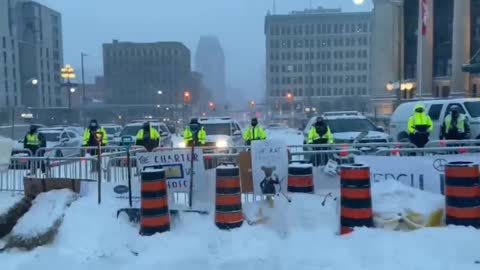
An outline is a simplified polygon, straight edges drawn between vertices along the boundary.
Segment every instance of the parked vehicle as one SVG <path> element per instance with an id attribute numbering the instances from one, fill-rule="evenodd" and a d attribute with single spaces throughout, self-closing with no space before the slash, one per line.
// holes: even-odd
<path id="1" fill-rule="evenodd" d="M 480 98 L 462 98 L 460 99 L 430 100 L 422 101 L 416 101 L 404 103 L 397 107 L 391 118 L 390 127 L 390 132 L 396 141 L 408 141 L 408 135 L 407 128 L 409 117 L 413 114 L 415 106 L 420 103 L 425 104 L 426 111 L 433 121 L 434 127 L 433 134 L 430 134 L 431 141 L 439 139 L 440 129 L 443 121 L 448 114 L 453 106 L 457 106 L 460 108 L 460 112 L 466 115 L 470 121 L 471 135 L 471 139 L 480 139 Z"/>
<path id="2" fill-rule="evenodd" d="M 206 146 L 214 147 L 220 151 L 209 150 L 205 152 L 224 152 L 220 149 L 230 147 L 240 146 L 244 145 L 242 135 L 242 131 L 240 127 L 238 122 L 229 117 L 202 117 L 204 118 L 199 118 L 199 122 L 205 130 L 207 135 Z M 185 144 L 183 142 L 179 144 L 181 147 L 185 147 Z"/>
<path id="3" fill-rule="evenodd" d="M 108 136 L 108 141 L 110 145 L 114 140 L 114 138 L 119 137 L 122 130 L 122 128 L 120 125 L 110 124 L 101 124 L 100 126 L 105 129 L 106 132 Z"/>
<path id="4" fill-rule="evenodd" d="M 65 157 L 80 156 L 81 152 L 81 148 L 83 143 L 83 137 L 71 130 L 66 129 L 64 130 L 59 130 L 55 128 L 52 129 L 48 128 L 41 128 L 37 131 L 46 139 L 47 150 L 44 156 L 59 157 Z M 64 147 L 73 147 L 76 149 L 59 149 Z"/>
<path id="5" fill-rule="evenodd" d="M 340 111 L 338 112 L 325 112 L 322 116 L 330 128 L 334 138 L 334 142 L 338 144 L 343 143 L 352 143 L 356 142 L 361 143 L 386 143 L 394 140 L 386 133 L 382 127 L 378 127 L 370 120 L 365 116 L 359 112 L 353 111 Z M 315 122 L 318 116 L 314 116 L 309 121 L 304 131 L 304 137 L 306 142 L 308 135 L 308 133 Z"/>

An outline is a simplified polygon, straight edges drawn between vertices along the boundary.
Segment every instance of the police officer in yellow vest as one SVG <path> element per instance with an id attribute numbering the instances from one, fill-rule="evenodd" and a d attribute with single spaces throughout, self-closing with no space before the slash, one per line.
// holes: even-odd
<path id="1" fill-rule="evenodd" d="M 185 146 L 189 147 L 196 146 L 204 146 L 206 143 L 207 135 L 205 130 L 204 127 L 200 125 L 197 118 L 192 118 L 189 125 L 186 128 L 184 132 L 184 138 Z"/>
<path id="2" fill-rule="evenodd" d="M 310 130 L 308 136 L 307 144 L 333 144 L 334 142 L 332 133 L 329 127 L 323 118 L 324 117 L 318 117 L 315 123 Z M 321 154 L 316 154 L 312 156 L 311 161 L 314 166 L 318 166 L 327 164 L 328 160 L 328 156 L 325 154 L 319 153 Z M 328 150 L 327 148 L 317 147 L 311 150 Z"/>
<path id="3" fill-rule="evenodd" d="M 108 137 L 107 132 L 103 128 L 99 126 L 97 120 L 93 119 L 92 119 L 88 127 L 85 129 L 83 139 L 83 146 L 86 147 L 94 147 L 98 146 L 98 142 L 96 137 L 98 132 L 102 135 L 101 141 L 101 146 L 106 146 L 108 142 Z M 96 151 L 90 151 L 92 153 Z"/>
<path id="4" fill-rule="evenodd" d="M 135 144 L 138 145 L 143 146 L 150 152 L 155 148 L 159 146 L 161 137 L 160 136 L 159 132 L 154 128 L 152 128 L 149 122 L 145 122 L 142 128 L 138 131 Z"/>
<path id="5" fill-rule="evenodd" d="M 334 143 L 333 136 L 329 127 L 325 122 L 323 118 L 324 117 L 318 117 L 315 123 L 309 131 L 307 144 L 332 144 Z"/>
<path id="6" fill-rule="evenodd" d="M 42 135 L 37 132 L 38 130 L 37 126 L 31 124 L 29 132 L 26 135 L 24 139 L 24 148 L 30 150 L 35 157 L 37 150 L 42 147 L 46 147 L 46 142 Z"/>
<path id="7" fill-rule="evenodd" d="M 244 142 L 245 140 L 246 145 L 251 145 L 251 142 L 257 140 L 265 140 L 267 139 L 267 135 L 265 131 L 262 126 L 259 125 L 258 121 L 259 120 L 255 117 L 251 119 L 251 125 L 246 131 L 243 136 Z"/>
<path id="8" fill-rule="evenodd" d="M 457 106 L 452 106 L 449 114 L 445 118 L 444 122 L 441 127 L 440 139 L 453 140 L 464 140 L 470 138 L 470 127 L 468 119 L 465 114 L 460 113 L 460 108 Z"/>
<path id="9" fill-rule="evenodd" d="M 422 148 L 428 143 L 430 134 L 434 128 L 433 123 L 429 115 L 425 111 L 425 107 L 423 104 L 419 104 L 414 108 L 414 113 L 409 119 L 408 124 L 408 128 L 409 138 L 411 142 L 418 147 Z"/>

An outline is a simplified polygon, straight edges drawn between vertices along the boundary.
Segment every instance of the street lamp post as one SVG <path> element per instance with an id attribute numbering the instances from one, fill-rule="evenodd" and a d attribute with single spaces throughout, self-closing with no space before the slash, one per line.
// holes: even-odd
<path id="1" fill-rule="evenodd" d="M 81 52 L 81 65 L 82 83 L 82 116 L 84 120 L 84 125 L 86 125 L 86 119 L 85 115 L 86 107 L 86 86 L 85 81 L 84 62 L 84 57 L 89 56 L 85 53 Z"/>
<path id="2" fill-rule="evenodd" d="M 293 127 L 294 117 L 294 109 L 293 104 L 294 96 L 290 91 L 286 96 L 287 102 L 289 103 L 290 107 L 290 126 Z"/>
<path id="3" fill-rule="evenodd" d="M 75 84 L 71 83 L 71 80 L 76 78 L 75 71 L 70 65 L 64 65 L 66 66 L 61 69 L 61 75 L 63 79 L 67 81 L 67 82 L 63 85 L 67 87 L 68 91 L 68 104 L 69 114 L 69 118 L 71 121 L 72 111 L 71 96 L 75 91 Z"/>

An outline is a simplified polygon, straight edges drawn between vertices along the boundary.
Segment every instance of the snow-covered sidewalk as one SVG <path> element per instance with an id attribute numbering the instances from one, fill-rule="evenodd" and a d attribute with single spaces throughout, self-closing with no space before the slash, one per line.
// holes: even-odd
<path id="1" fill-rule="evenodd" d="M 144 270 L 155 269 L 242 269 L 301 270 L 305 269 L 352 270 L 360 269 L 377 270 L 449 269 L 478 270 L 480 265 L 474 262 L 480 260 L 480 254 L 477 248 L 480 241 L 480 232 L 472 228 L 450 227 L 421 229 L 413 232 L 397 232 L 378 229 L 358 229 L 351 235 L 337 236 L 338 224 L 337 202 L 330 198 L 322 207 L 323 196 L 294 194 L 290 204 L 282 197 L 276 198 L 275 208 L 266 210 L 264 214 L 270 216 L 270 224 L 248 226 L 245 222 L 242 228 L 231 231 L 220 231 L 215 227 L 212 215 L 181 214 L 180 219 L 174 219 L 173 230 L 167 233 L 150 237 L 138 236 L 138 227 L 123 219 L 116 219 L 116 209 L 126 206 L 112 197 L 104 196 L 101 206 L 96 205 L 96 192 L 92 192 L 87 196 L 79 199 L 66 210 L 63 222 L 54 244 L 27 252 L 13 250 L 0 255 L 2 269 L 14 270 L 23 269 L 75 270 L 79 269 L 140 269 Z M 394 182 L 388 182 L 373 189 L 375 210 L 399 212 L 405 207 L 421 212 L 435 209 L 441 201 L 441 196 L 430 196 Z"/>

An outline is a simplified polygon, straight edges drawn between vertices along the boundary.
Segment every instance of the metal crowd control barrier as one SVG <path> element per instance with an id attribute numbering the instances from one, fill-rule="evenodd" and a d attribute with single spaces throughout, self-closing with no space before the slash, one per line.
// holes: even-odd
<path id="1" fill-rule="evenodd" d="M 439 155 L 456 154 L 460 154 L 464 152 L 473 152 L 480 151 L 480 146 L 458 146 L 454 147 L 435 147 L 423 148 L 401 149 L 394 150 L 404 154 L 411 155 L 418 155 L 422 156 L 429 155 Z M 380 156 L 387 156 L 391 154 L 392 150 L 384 149 L 386 150 L 380 150 L 375 153 L 375 155 Z"/>
<path id="2" fill-rule="evenodd" d="M 426 144 L 425 148 L 438 147 L 461 146 L 480 146 L 480 140 L 436 140 L 432 141 L 430 141 Z"/>
<path id="3" fill-rule="evenodd" d="M 86 152 L 95 152 L 97 149 L 97 147 L 92 147 L 90 146 L 86 147 L 82 147 L 78 146 L 80 147 L 51 147 L 39 148 L 37 152 L 36 151 L 36 156 L 45 156 L 45 154 L 51 152 L 51 151 L 55 151 L 54 155 L 61 152 L 63 156 L 84 156 Z M 116 152 L 125 151 L 125 147 L 121 146 L 102 146 L 101 149 L 102 149 L 102 153 L 109 153 Z M 133 149 L 146 149 L 142 146 L 134 146 Z M 66 155 L 62 153 L 65 153 L 65 152 L 69 153 L 69 152 L 73 155 Z"/>

